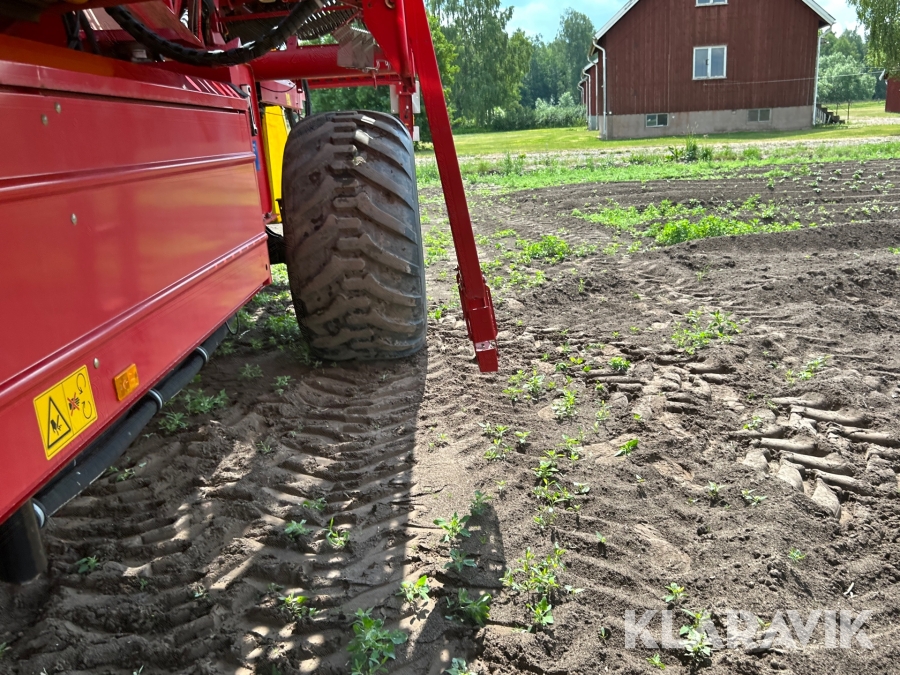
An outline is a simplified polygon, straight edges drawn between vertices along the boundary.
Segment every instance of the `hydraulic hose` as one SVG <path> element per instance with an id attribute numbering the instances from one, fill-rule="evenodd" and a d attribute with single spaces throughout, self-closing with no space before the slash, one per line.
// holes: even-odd
<path id="1" fill-rule="evenodd" d="M 244 64 L 284 44 L 289 36 L 293 35 L 323 7 L 334 3 L 334 0 L 300 0 L 287 17 L 256 41 L 229 50 L 206 50 L 187 47 L 162 38 L 138 20 L 123 6 L 109 7 L 105 10 L 121 27 L 138 42 L 165 57 L 185 64 L 204 67 L 223 67 Z"/>

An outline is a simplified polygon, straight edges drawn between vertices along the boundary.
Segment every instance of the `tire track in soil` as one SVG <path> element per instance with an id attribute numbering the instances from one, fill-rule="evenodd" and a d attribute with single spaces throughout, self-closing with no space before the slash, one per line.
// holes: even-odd
<path id="1" fill-rule="evenodd" d="M 440 649 L 447 645 L 424 614 L 414 614 L 395 597 L 401 580 L 418 578 L 409 551 L 409 517 L 417 497 L 412 491 L 418 412 L 422 403 L 428 359 L 425 353 L 401 362 L 308 370 L 282 399 L 250 389 L 220 423 L 211 420 L 197 431 L 171 439 L 144 438 L 128 451 L 128 461 L 141 467 L 131 480 L 102 479 L 54 518 L 47 539 L 54 566 L 49 581 L 40 581 L 43 606 L 17 645 L 18 672 L 113 672 L 144 666 L 152 672 L 219 672 L 346 673 L 348 626 L 356 609 L 376 607 L 387 615 L 389 625 L 404 627 L 414 638 L 398 650 L 399 673 L 440 672 Z M 307 596 L 320 613 L 310 619 L 293 622 L 280 608 L 277 597 L 291 592 Z M 336 527 L 350 531 L 350 542 L 344 550 L 332 549 L 323 536 L 332 517 Z M 103 566 L 85 577 L 72 573 L 74 559 L 97 554 Z M 303 520 L 316 532 L 295 542 L 283 534 L 286 523 Z M 226 358 L 213 361 L 211 377 L 221 378 L 237 367 Z M 305 500 L 325 499 L 322 512 L 301 506 Z M 262 441 L 272 450 L 266 455 L 256 451 Z M 279 369 L 298 368 L 283 357 Z M 445 365 L 434 373 L 437 378 L 448 372 Z"/>
<path id="2" fill-rule="evenodd" d="M 897 565 L 895 561 L 900 430 L 897 338 L 900 259 L 886 251 L 900 241 L 900 226 L 887 214 L 897 207 L 897 193 L 814 194 L 810 186 L 765 192 L 765 179 L 552 187 L 477 203 L 480 235 L 511 227 L 528 240 L 557 232 L 572 246 L 610 243 L 614 232 L 568 216 L 571 210 L 612 198 L 624 206 L 698 198 L 709 206 L 761 194 L 807 214 L 826 204 L 853 211 L 832 213 L 832 227 L 779 234 L 700 241 L 635 255 L 593 256 L 546 269 L 550 281 L 540 289 L 508 292 L 498 312 L 502 340 L 502 374 L 494 388 L 489 420 L 533 430 L 533 448 L 504 464 L 484 464 L 484 483 L 500 477 L 518 485 L 497 508 L 511 564 L 529 546 L 546 555 L 552 538 L 568 550 L 561 582 L 585 589 L 577 598 L 555 597 L 553 628 L 533 636 L 511 633 L 508 626 L 524 624 L 523 599 L 504 593 L 494 602 L 493 623 L 480 637 L 480 667 L 492 673 L 546 672 L 588 673 L 605 664 L 611 672 L 642 672 L 654 650 L 627 651 L 622 644 L 624 610 L 664 609 L 662 586 L 676 580 L 689 586 L 691 608 L 749 607 L 765 618 L 790 608 L 806 611 L 823 607 L 875 612 L 868 626 L 876 651 L 831 652 L 815 645 L 796 653 L 749 655 L 734 649 L 715 655 L 709 673 L 762 673 L 771 670 L 894 673 Z M 605 379 L 614 419 L 586 448 L 587 466 L 573 465 L 564 480 L 589 482 L 592 489 L 578 514 L 561 514 L 554 529 L 542 533 L 523 515 L 535 512 L 531 471 L 542 451 L 592 422 L 591 402 L 583 401 L 578 423 L 559 424 L 546 414 L 548 401 L 512 404 L 499 395 L 509 376 L 522 369 L 553 377 L 553 364 L 574 353 L 597 368 L 619 354 L 636 364 L 629 377 L 575 376 L 579 397 L 592 398 L 593 384 Z M 750 322 L 731 344 L 715 344 L 691 358 L 677 351 L 668 338 L 686 311 L 703 307 L 728 311 Z M 789 386 L 783 373 L 822 353 L 833 357 L 813 379 Z M 734 510 L 707 509 L 706 481 L 720 482 Z M 642 450 L 629 462 L 611 457 L 624 440 L 640 436 Z M 739 494 L 746 486 L 768 496 L 767 507 L 746 508 Z M 896 163 L 867 163 L 866 171 L 885 170 L 885 180 L 896 181 Z M 672 652 L 663 651 L 664 661 L 677 672 L 690 671 Z M 786 560 L 791 545 L 809 554 L 803 565 Z M 755 434 L 742 428 L 758 415 L 763 424 Z M 601 625 L 613 631 L 608 642 L 597 635 Z M 877 199 L 883 212 L 861 213 Z M 850 175 L 857 165 L 828 165 Z M 603 532 L 610 544 L 598 547 L 595 531 Z M 592 359 L 591 343 L 606 344 Z M 805 450 L 777 445 L 782 440 L 811 450 Z M 832 466 L 816 466 L 822 455 Z M 839 518 L 829 508 L 840 503 Z"/>
<path id="3" fill-rule="evenodd" d="M 632 256 L 595 255 L 546 269 L 551 282 L 541 289 L 510 292 L 499 309 L 502 373 L 478 376 L 459 315 L 453 311 L 429 327 L 428 352 L 407 363 L 309 370 L 278 353 L 249 356 L 271 376 L 289 373 L 298 382 L 283 398 L 236 376 L 246 356 L 217 357 L 202 377 L 213 389 L 242 387 L 225 417 L 173 437 L 146 437 L 129 450 L 129 465 L 148 461 L 131 480 L 103 479 L 68 507 L 47 531 L 53 567 L 48 578 L 22 589 L 0 589 L 0 639 L 12 638 L 17 673 L 92 672 L 128 675 L 143 664 L 152 673 L 345 672 L 348 625 L 355 607 L 378 607 L 388 624 L 411 633 L 391 672 L 437 675 L 452 657 L 467 656 L 482 673 L 546 673 L 645 672 L 648 652 L 623 648 L 623 610 L 662 609 L 662 586 L 676 580 L 689 588 L 691 607 L 746 607 L 769 619 L 777 609 L 874 609 L 870 629 L 876 652 L 815 650 L 749 656 L 735 649 L 716 654 L 707 672 L 718 675 L 789 670 L 796 673 L 891 673 L 899 656 L 896 645 L 898 503 L 888 492 L 900 459 L 887 440 L 897 439 L 900 400 L 896 258 L 884 249 L 900 243 L 900 226 L 883 218 L 852 225 L 853 214 L 842 214 L 833 228 L 692 243 Z M 510 205 L 473 200 L 477 234 L 513 227 L 531 239 L 565 226 L 569 243 L 608 244 L 610 232 L 567 216 L 572 209 L 611 195 L 625 205 L 695 197 L 736 201 L 765 191 L 765 179 L 577 186 L 512 195 Z M 562 513 L 553 529 L 541 532 L 534 525 L 533 467 L 542 451 L 593 422 L 596 383 L 603 381 L 613 418 L 585 441 L 583 460 L 566 469 L 566 480 L 591 483 L 580 513 Z M 789 442 L 812 441 L 877 492 L 862 495 L 830 482 L 843 510 L 838 520 L 813 499 L 820 475 L 804 468 L 801 491 L 779 477 L 784 451 L 745 463 L 762 441 L 740 433 L 755 414 Z M 523 634 L 524 599 L 501 591 L 497 578 L 531 547 L 545 555 L 553 539 L 568 549 L 560 582 L 585 589 L 581 594 L 555 598 L 555 626 L 541 633 Z M 519 367 L 561 379 L 541 355 L 585 354 L 604 342 L 594 373 L 576 377 L 581 413 L 571 424 L 554 421 L 547 396 L 537 404 L 512 404 L 501 392 Z M 687 357 L 673 348 L 668 336 L 687 310 L 702 306 L 728 310 L 751 321 L 735 340 Z M 480 565 L 463 578 L 443 569 L 446 553 L 431 520 L 465 512 L 474 489 L 495 493 L 498 479 L 508 483 L 462 546 Z M 490 625 L 477 633 L 445 620 L 443 600 L 462 586 L 495 593 Z M 486 463 L 479 420 L 532 430 L 531 446 L 502 463 Z M 319 534 L 291 543 L 282 533 L 286 521 L 303 519 L 321 529 L 332 516 L 352 533 L 347 552 L 330 550 Z M 279 613 L 271 583 L 307 595 L 327 613 L 296 624 Z M 434 600 L 415 613 L 394 595 L 401 579 L 432 578 Z M 824 352 L 834 358 L 814 379 L 796 388 L 784 382 L 784 370 Z M 790 205 L 866 204 L 859 195 L 816 195 L 791 184 Z M 864 410 L 871 420 L 861 427 L 814 419 L 818 410 L 848 416 Z M 709 479 L 721 483 L 733 508 L 709 508 L 704 495 Z M 765 399 L 817 394 L 827 406 L 779 404 L 771 411 Z M 629 357 L 635 368 L 618 380 L 602 367 L 615 354 Z M 103 567 L 86 577 L 71 574 L 76 559 L 97 554 Z M 750 485 L 769 498 L 759 510 L 741 505 L 740 489 Z M 642 445 L 630 461 L 612 457 L 621 441 L 639 435 Z M 429 269 L 429 294 L 452 293 L 438 266 Z M 810 555 L 801 567 L 787 564 L 784 552 L 795 544 Z M 322 514 L 302 508 L 303 499 L 321 497 L 328 503 Z M 671 652 L 662 652 L 671 672 L 689 672 Z M 895 180 L 893 165 L 868 163 Z M 609 543 L 599 548 L 593 532 L 603 532 Z M 894 204 L 894 192 L 871 197 Z M 855 582 L 855 598 L 843 594 Z M 257 452 L 261 441 L 274 452 Z"/>

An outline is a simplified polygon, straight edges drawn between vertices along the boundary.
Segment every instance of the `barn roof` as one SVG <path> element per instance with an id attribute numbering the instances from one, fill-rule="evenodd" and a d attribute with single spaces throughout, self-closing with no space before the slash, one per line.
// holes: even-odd
<path id="1" fill-rule="evenodd" d="M 631 9 L 640 1 L 638 0 L 628 0 L 624 6 L 595 34 L 595 40 L 599 40 L 602 37 Z M 819 16 L 823 25 L 830 26 L 835 23 L 835 18 L 823 9 L 818 3 L 813 0 L 800 0 L 805 4 Z"/>

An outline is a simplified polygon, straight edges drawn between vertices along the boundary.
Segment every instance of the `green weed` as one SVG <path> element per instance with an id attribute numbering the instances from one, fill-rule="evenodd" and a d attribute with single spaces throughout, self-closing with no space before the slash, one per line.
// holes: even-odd
<path id="1" fill-rule="evenodd" d="M 658 652 L 653 656 L 647 658 L 647 662 L 651 665 L 661 670 L 665 670 L 666 666 L 661 659 L 661 658 Z"/>
<path id="2" fill-rule="evenodd" d="M 423 245 L 425 253 L 424 262 L 427 267 L 437 262 L 448 258 L 450 250 L 453 244 L 451 235 L 449 230 L 433 227 L 427 232 L 423 234 Z"/>
<path id="3" fill-rule="evenodd" d="M 557 419 L 565 419 L 573 417 L 577 415 L 577 394 L 576 390 L 564 389 L 560 392 L 560 398 L 553 402 L 552 409 Z"/>
<path id="4" fill-rule="evenodd" d="M 711 653 L 711 646 L 708 635 L 703 631 L 699 631 L 691 627 L 689 630 L 684 644 L 686 656 L 695 662 L 699 662 L 708 659 Z"/>
<path id="5" fill-rule="evenodd" d="M 798 549 L 793 547 L 789 550 L 788 556 L 793 563 L 798 563 L 805 559 L 808 556 Z"/>
<path id="6" fill-rule="evenodd" d="M 449 675 L 478 675 L 476 671 L 469 668 L 466 661 L 462 659 L 453 658 L 451 662 L 451 667 L 443 671 Z"/>
<path id="7" fill-rule="evenodd" d="M 285 526 L 284 531 L 287 536 L 293 539 L 297 539 L 310 533 L 312 530 L 306 526 L 306 520 L 302 520 L 298 522 L 292 520 Z"/>
<path id="8" fill-rule="evenodd" d="M 292 380 L 291 376 L 287 375 L 281 376 L 276 376 L 273 382 L 273 388 L 276 394 L 280 396 L 284 394 L 284 393 L 290 385 Z"/>
<path id="9" fill-rule="evenodd" d="M 228 405 L 228 398 L 225 390 L 221 390 L 217 395 L 213 396 L 205 395 L 202 390 L 192 390 L 186 389 L 181 396 L 181 401 L 185 408 L 188 414 L 194 415 L 199 414 L 206 414 L 214 410 L 222 408 Z"/>
<path id="10" fill-rule="evenodd" d="M 334 517 L 329 521 L 329 525 L 325 532 L 326 532 L 325 538 L 329 545 L 336 549 L 341 549 L 345 548 L 349 541 L 350 537 L 350 533 L 347 531 L 339 531 L 334 525 Z"/>
<path id="11" fill-rule="evenodd" d="M 800 381 L 807 381 L 813 378 L 820 369 L 825 366 L 827 362 L 831 357 L 830 355 L 824 355 L 815 358 L 807 362 L 802 370 L 796 373 L 790 369 L 786 372 L 785 376 L 789 384 L 793 385 Z"/>
<path id="12" fill-rule="evenodd" d="M 739 324 L 733 320 L 732 315 L 716 310 L 709 314 L 704 326 L 702 320 L 705 315 L 705 311 L 701 309 L 688 311 L 685 316 L 687 325 L 677 324 L 677 329 L 671 339 L 688 354 L 693 355 L 699 350 L 706 347 L 713 340 L 730 341 L 733 336 L 741 332 Z"/>
<path id="13" fill-rule="evenodd" d="M 467 515 L 459 518 L 458 513 L 454 512 L 453 516 L 449 519 L 438 518 L 433 521 L 435 525 L 441 528 L 444 533 L 440 541 L 446 543 L 448 543 L 457 538 L 462 537 L 469 538 L 471 534 L 466 525 L 471 516 Z"/>
<path id="14" fill-rule="evenodd" d="M 540 465 L 532 468 L 532 472 L 542 481 L 546 482 L 553 478 L 559 471 L 556 461 L 552 458 L 538 460 Z"/>
<path id="15" fill-rule="evenodd" d="M 552 612 L 552 606 L 546 596 L 542 596 L 538 602 L 534 604 L 527 604 L 526 607 L 531 613 L 531 626 L 529 630 L 534 629 L 541 630 L 554 623 L 554 618 Z"/>
<path id="16" fill-rule="evenodd" d="M 282 609 L 294 619 L 299 620 L 311 618 L 320 612 L 318 610 L 309 606 L 308 607 L 309 597 L 292 593 L 279 598 Z"/>
<path id="17" fill-rule="evenodd" d="M 415 582 L 411 581 L 405 581 L 401 582 L 401 589 L 398 594 L 404 598 L 407 603 L 414 605 L 419 601 L 425 602 L 429 602 L 429 580 L 427 576 L 421 575 Z"/>
<path id="18" fill-rule="evenodd" d="M 76 572 L 82 575 L 90 573 L 99 568 L 100 564 L 97 556 L 91 556 L 89 557 L 85 557 L 79 560 L 75 563 L 77 567 Z"/>
<path id="19" fill-rule="evenodd" d="M 749 506 L 754 507 L 758 506 L 767 498 L 766 496 L 754 495 L 752 489 L 745 489 L 741 491 L 741 495 L 744 500 Z"/>
<path id="20" fill-rule="evenodd" d="M 304 500 L 301 505 L 303 508 L 307 508 L 321 512 L 324 511 L 327 505 L 325 498 L 318 498 L 314 500 Z"/>
<path id="21" fill-rule="evenodd" d="M 490 495 L 477 490 L 476 490 L 472 501 L 470 505 L 470 515 L 474 517 L 482 515 L 487 509 L 489 505 L 488 502 L 493 499 Z"/>
<path id="22" fill-rule="evenodd" d="M 456 601 L 450 598 L 446 599 L 450 616 L 445 618 L 451 619 L 454 618 L 470 622 L 475 625 L 482 627 L 485 625 L 489 617 L 490 609 L 492 598 L 489 594 L 483 594 L 476 599 L 470 598 L 467 590 L 463 588 L 458 590 L 458 596 Z"/>
<path id="23" fill-rule="evenodd" d="M 746 221 L 724 218 L 714 215 L 708 215 L 697 221 L 683 219 L 652 224 L 642 235 L 653 238 L 657 244 L 667 246 L 689 241 L 714 237 L 783 232 L 802 229 L 804 225 L 799 222 L 786 223 L 764 222 L 758 219 L 753 219 Z M 808 227 L 814 227 L 813 223 Z"/>
<path id="24" fill-rule="evenodd" d="M 681 601 L 686 596 L 686 589 L 673 582 L 664 588 L 668 592 L 664 597 L 664 601 L 668 603 L 676 603 Z"/>
<path id="25" fill-rule="evenodd" d="M 457 549 L 452 549 L 448 552 L 451 559 L 452 560 L 444 565 L 444 569 L 453 569 L 458 573 L 462 573 L 466 567 L 477 567 L 475 560 L 467 555 L 464 551 Z"/>
<path id="26" fill-rule="evenodd" d="M 636 439 L 631 439 L 623 444 L 615 455 L 616 457 L 622 456 L 627 458 L 638 448 L 639 444 L 639 439 L 635 438 Z"/>
<path id="27" fill-rule="evenodd" d="M 372 609 L 364 610 L 359 608 L 355 615 L 356 619 L 351 625 L 353 636 L 348 646 L 348 650 L 351 655 L 350 665 L 351 675 L 372 675 L 389 672 L 385 664 L 389 661 L 396 658 L 395 647 L 406 642 L 408 638 L 407 634 L 399 630 L 390 631 L 384 628 L 384 623 L 382 619 L 376 619 L 371 616 Z"/>
<path id="28" fill-rule="evenodd" d="M 188 428 L 188 424 L 184 413 L 176 412 L 166 412 L 163 416 L 159 423 L 160 428 L 167 433 L 171 434 Z"/>
<path id="29" fill-rule="evenodd" d="M 622 373 L 627 372 L 632 366 L 631 362 L 626 359 L 622 357 L 614 357 L 609 361 L 609 365 L 614 371 Z"/>

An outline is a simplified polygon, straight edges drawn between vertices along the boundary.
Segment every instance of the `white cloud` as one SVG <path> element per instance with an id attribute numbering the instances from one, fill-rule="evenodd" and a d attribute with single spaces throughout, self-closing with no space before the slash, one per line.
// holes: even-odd
<path id="1" fill-rule="evenodd" d="M 557 33 L 561 14 L 565 9 L 570 7 L 589 16 L 598 30 L 623 6 L 625 0 L 570 0 L 566 2 L 554 2 L 550 0 L 504 0 L 504 6 L 515 6 L 515 11 L 507 29 L 511 31 L 521 29 L 531 36 L 541 35 L 546 40 L 552 39 Z M 855 10 L 850 7 L 845 0 L 820 0 L 820 4 L 838 21 L 835 30 L 838 34 L 847 29 L 855 30 L 858 23 Z"/>
<path id="2" fill-rule="evenodd" d="M 845 0 L 828 0 L 821 3 L 824 9 L 828 12 L 835 18 L 837 22 L 834 27 L 835 32 L 839 34 L 846 30 L 858 30 L 858 21 L 855 9 L 851 8 Z"/>

